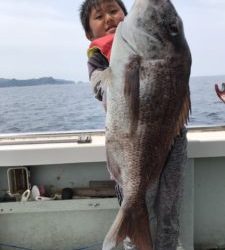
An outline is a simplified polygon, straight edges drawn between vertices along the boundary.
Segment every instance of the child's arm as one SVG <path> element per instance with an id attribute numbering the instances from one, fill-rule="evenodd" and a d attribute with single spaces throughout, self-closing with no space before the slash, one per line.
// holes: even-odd
<path id="1" fill-rule="evenodd" d="M 104 56 L 99 52 L 95 52 L 93 56 L 89 58 L 88 63 L 89 77 L 95 96 L 98 100 L 103 101 L 104 99 L 105 92 L 105 88 L 103 79 L 101 79 L 101 74 L 103 77 L 103 71 L 109 67 L 109 63 L 105 56 Z"/>

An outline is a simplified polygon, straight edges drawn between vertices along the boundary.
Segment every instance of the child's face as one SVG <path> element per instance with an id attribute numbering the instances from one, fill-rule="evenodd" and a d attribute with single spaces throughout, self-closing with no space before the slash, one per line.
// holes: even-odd
<path id="1" fill-rule="evenodd" d="M 105 1 L 100 4 L 97 8 L 93 8 L 91 12 L 89 20 L 89 24 L 91 32 L 87 34 L 86 33 L 88 40 L 93 40 L 115 32 L 117 27 L 120 22 L 124 20 L 125 15 L 123 11 L 116 1 Z"/>

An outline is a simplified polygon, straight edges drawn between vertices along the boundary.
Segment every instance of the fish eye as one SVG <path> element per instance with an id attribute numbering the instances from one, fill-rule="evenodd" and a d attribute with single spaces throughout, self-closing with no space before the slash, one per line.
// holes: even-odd
<path id="1" fill-rule="evenodd" d="M 169 31 L 172 37 L 173 36 L 177 36 L 179 34 L 179 30 L 176 24 L 172 23 L 173 24 L 169 24 Z"/>

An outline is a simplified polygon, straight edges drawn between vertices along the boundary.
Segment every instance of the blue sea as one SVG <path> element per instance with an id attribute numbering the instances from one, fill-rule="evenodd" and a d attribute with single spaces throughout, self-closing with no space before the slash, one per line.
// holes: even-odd
<path id="1" fill-rule="evenodd" d="M 104 129 L 104 122 L 105 116 L 103 108 L 100 102 L 95 99 L 92 93 L 89 83 L 78 82 L 74 84 L 50 85 L 46 85 L 19 87 L 14 87 L 0 88 L 0 133 L 15 133 L 68 131 L 81 130 Z M 214 89 L 214 83 L 220 84 L 225 81 L 225 76 L 211 76 L 209 77 L 192 77 L 190 81 L 192 108 L 189 124 L 191 126 L 220 125 L 225 125 L 225 105 L 217 96 Z"/>

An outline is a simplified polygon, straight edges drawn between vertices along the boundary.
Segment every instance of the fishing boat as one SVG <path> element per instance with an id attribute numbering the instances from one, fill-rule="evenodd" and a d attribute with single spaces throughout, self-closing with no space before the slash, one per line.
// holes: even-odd
<path id="1" fill-rule="evenodd" d="M 113 191 L 113 184 L 106 169 L 105 142 L 105 131 L 71 131 L 73 132 L 51 133 L 8 134 L 0 135 L 0 250 L 14 249 L 35 250 L 73 250 L 84 249 L 99 250 L 105 235 L 114 219 L 119 207 L 117 200 Z M 183 250 L 224 248 L 225 244 L 225 126 L 215 127 L 197 127 L 188 129 L 188 162 L 186 168 L 184 193 L 181 212 L 181 232 L 178 249 Z M 64 190 L 73 190 L 73 197 L 63 197 Z M 40 191 L 35 193 L 34 187 Z"/>

